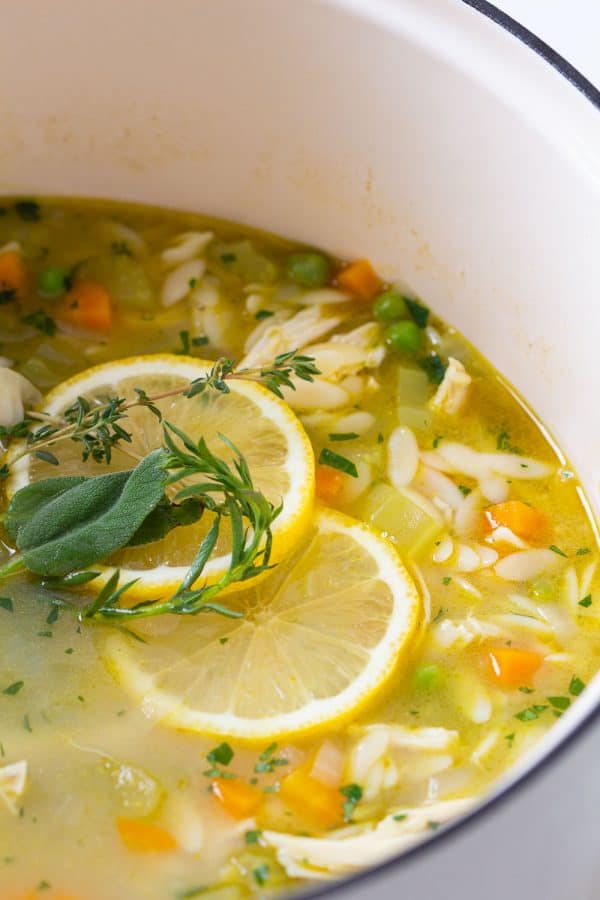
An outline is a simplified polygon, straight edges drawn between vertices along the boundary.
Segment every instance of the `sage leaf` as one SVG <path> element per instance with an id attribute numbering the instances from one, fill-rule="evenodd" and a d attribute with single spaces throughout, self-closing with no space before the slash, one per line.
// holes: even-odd
<path id="1" fill-rule="evenodd" d="M 8 509 L 7 526 L 15 532 L 17 544 L 27 569 L 36 574 L 47 576 L 61 576 L 103 560 L 112 553 L 124 547 L 163 498 L 167 475 L 164 466 L 166 455 L 161 449 L 148 454 L 133 470 L 85 478 L 69 486 L 64 485 L 65 479 L 49 479 L 32 484 L 17 492 Z M 53 491 L 47 482 L 57 480 L 64 482 L 57 491 Z M 27 523 L 22 520 L 23 508 L 34 510 Z"/>
<path id="2" fill-rule="evenodd" d="M 19 547 L 19 535 L 22 528 L 29 523 L 34 514 L 45 504 L 61 495 L 72 488 L 86 481 L 87 476 L 69 476 L 65 477 L 51 477 L 25 487 L 16 492 L 10 503 L 4 523 L 6 530 Z"/>
<path id="3" fill-rule="evenodd" d="M 192 499 L 186 500 L 180 504 L 172 504 L 164 498 L 146 518 L 140 527 L 130 539 L 127 544 L 128 547 L 136 546 L 160 540 L 175 528 L 193 524 L 200 519 L 206 506 L 200 500 Z"/>

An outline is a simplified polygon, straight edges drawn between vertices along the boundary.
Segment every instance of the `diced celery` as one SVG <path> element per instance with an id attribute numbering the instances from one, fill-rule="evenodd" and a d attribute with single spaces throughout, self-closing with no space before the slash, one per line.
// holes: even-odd
<path id="1" fill-rule="evenodd" d="M 430 393 L 430 387 L 426 373 L 421 369 L 405 367 L 400 367 L 398 370 L 397 382 L 398 390 L 398 402 L 404 406 L 411 407 L 417 407 L 426 403 Z"/>
<path id="2" fill-rule="evenodd" d="M 155 302 L 155 291 L 144 266 L 138 261 L 126 255 L 116 254 L 93 256 L 83 261 L 76 268 L 75 273 L 76 279 L 87 279 L 95 281 L 105 287 L 114 302 L 125 307 L 137 309 L 148 309 L 153 307 Z"/>
<path id="3" fill-rule="evenodd" d="M 444 528 L 439 519 L 433 518 L 425 508 L 425 503 L 422 508 L 412 498 L 384 483 L 380 483 L 371 489 L 361 503 L 360 515 L 390 539 L 404 553 L 414 556 L 431 544 Z"/>
<path id="4" fill-rule="evenodd" d="M 405 406 L 400 406 L 397 411 L 397 416 L 399 424 L 404 425 L 417 430 L 426 430 L 430 428 L 432 423 L 432 413 L 427 409 L 422 407 L 420 408 Z"/>
<path id="5" fill-rule="evenodd" d="M 245 240 L 227 244 L 221 243 L 211 246 L 211 255 L 224 271 L 237 277 L 246 283 L 271 283 L 276 279 L 278 272 L 275 263 L 259 252 L 250 240 Z"/>

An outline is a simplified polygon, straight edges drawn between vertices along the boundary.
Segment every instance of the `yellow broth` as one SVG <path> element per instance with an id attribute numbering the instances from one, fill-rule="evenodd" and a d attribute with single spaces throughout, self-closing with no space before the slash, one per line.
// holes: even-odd
<path id="1" fill-rule="evenodd" d="M 326 502 L 383 530 L 414 571 L 429 619 L 408 660 L 385 690 L 348 725 L 310 738 L 284 739 L 275 751 L 225 738 L 178 732 L 149 717 L 112 676 L 102 653 L 110 624 L 83 623 L 51 599 L 57 595 L 25 574 L 0 582 L 0 769 L 24 759 L 28 767 L 26 791 L 16 800 L 3 802 L 0 782 L 0 892 L 3 900 L 42 896 L 97 900 L 128 897 L 150 900 L 203 896 L 227 900 L 300 887 L 302 879 L 261 833 L 269 832 L 340 839 L 365 833 L 393 811 L 399 834 L 414 810 L 425 810 L 423 834 L 437 827 L 436 803 L 478 797 L 552 727 L 597 671 L 599 650 L 598 548 L 575 475 L 564 465 L 537 422 L 488 363 L 457 332 L 431 314 L 418 352 L 388 347 L 382 364 L 358 369 L 344 408 L 300 410 L 317 458 L 327 446 L 360 467 L 363 491 L 346 475 L 341 492 Z M 87 367 L 119 358 L 163 352 L 188 353 L 204 359 L 243 358 L 247 337 L 281 310 L 301 310 L 306 292 L 285 274 L 288 254 L 304 250 L 283 239 L 193 214 L 97 201 L 46 200 L 23 206 L 8 198 L 1 204 L 0 243 L 0 266 L 3 252 L 19 252 L 28 278 L 18 297 L 5 293 L 0 308 L 0 355 L 43 392 Z M 386 442 L 398 424 L 411 428 L 431 472 L 440 449 L 454 441 L 480 452 L 547 462 L 552 474 L 536 479 L 504 477 L 506 499 L 523 501 L 544 515 L 545 529 L 525 546 L 552 551 L 556 564 L 532 578 L 509 582 L 493 573 L 493 563 L 470 570 L 474 548 L 491 547 L 479 518 L 492 502 L 479 494 L 470 535 L 457 537 L 443 500 L 418 475 L 411 488 L 436 508 L 439 519 L 425 518 L 424 530 L 394 525 L 394 505 L 384 517 L 372 492 L 390 489 Z M 317 823 L 278 795 L 280 781 L 328 745 L 341 760 L 340 787 L 351 783 L 351 760 L 368 724 L 419 729 L 441 728 L 459 732 L 452 749 L 391 750 L 375 761 L 350 818 L 331 829 Z M 61 267 L 72 284 L 85 277 L 103 283 L 111 297 L 114 319 L 109 333 L 95 333 L 55 319 L 64 293 L 48 298 L 38 287 L 47 266 Z M 162 305 L 167 268 L 162 255 L 182 233 L 209 231 L 215 236 L 197 255 L 207 263 L 201 279 L 220 292 L 218 308 L 198 308 L 195 282 L 173 306 Z M 431 408 L 437 389 L 418 362 L 431 353 L 463 363 L 472 380 L 464 407 L 452 416 Z M 232 746 L 233 758 L 220 766 L 260 792 L 261 802 L 254 815 L 232 818 L 212 792 L 215 765 L 206 756 L 225 740 Z M 493 647 L 518 647 L 544 657 L 544 663 L 524 683 L 502 684 L 491 669 L 489 655 Z M 172 837 L 174 846 L 155 853 L 130 848 L 116 826 L 119 816 L 153 825 Z M 373 301 L 350 296 L 338 332 L 345 333 L 373 320 Z M 366 432 L 335 442 L 329 436 L 346 430 L 337 423 L 357 413 L 368 413 Z M 467 498 L 480 488 L 473 475 L 437 470 Z M 56 475 L 55 467 L 37 460 L 37 475 Z M 0 561 L 8 560 L 12 541 L 3 534 Z M 330 284 L 345 266 L 332 258 Z M 183 623 L 187 628 L 203 628 L 203 616 Z M 140 626 L 139 632 L 152 642 L 152 627 Z"/>

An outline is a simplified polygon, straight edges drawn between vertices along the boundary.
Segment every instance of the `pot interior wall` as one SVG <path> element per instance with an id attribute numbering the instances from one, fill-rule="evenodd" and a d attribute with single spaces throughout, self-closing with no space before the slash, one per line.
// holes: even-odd
<path id="1" fill-rule="evenodd" d="M 565 447 L 595 500 L 600 454 L 593 454 L 600 432 L 596 410 L 600 371 L 595 365 L 600 319 L 594 312 L 600 272 L 599 178 L 597 112 L 554 72 L 496 26 L 454 0 L 359 3 L 265 0 L 173 0 L 167 5 L 154 0 L 110 0 L 94 5 L 58 0 L 42 9 L 36 0 L 23 0 L 7 9 L 0 39 L 0 70 L 4 71 L 3 127 L 0 136 L 0 191 L 12 193 L 33 192 L 111 196 L 195 209 L 240 220 L 327 247 L 343 255 L 368 255 L 386 274 L 399 276 L 463 331 L 522 392 Z M 582 144 L 595 127 L 597 143 Z M 509 83 L 511 103 L 501 99 Z"/>

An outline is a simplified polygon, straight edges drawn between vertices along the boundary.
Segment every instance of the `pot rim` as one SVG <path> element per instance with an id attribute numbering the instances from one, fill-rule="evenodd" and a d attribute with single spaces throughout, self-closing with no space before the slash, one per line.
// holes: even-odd
<path id="1" fill-rule="evenodd" d="M 580 715 L 574 717 L 574 722 L 559 730 L 565 732 L 556 737 L 551 747 L 528 758 L 503 780 L 469 812 L 435 833 L 399 854 L 349 876 L 299 893 L 303 900 L 325 897 L 347 890 L 368 879 L 387 872 L 435 849 L 440 842 L 455 838 L 503 805 L 525 781 L 531 783 L 549 768 L 571 748 L 573 742 L 600 722 L 600 696 L 588 703 L 586 709 L 580 709 Z M 564 57 L 541 38 L 514 18 L 487 0 L 459 0 L 464 4 L 479 13 L 526 46 L 562 76 L 600 112 L 600 89 Z M 345 0 L 335 0 L 341 7 Z"/>

